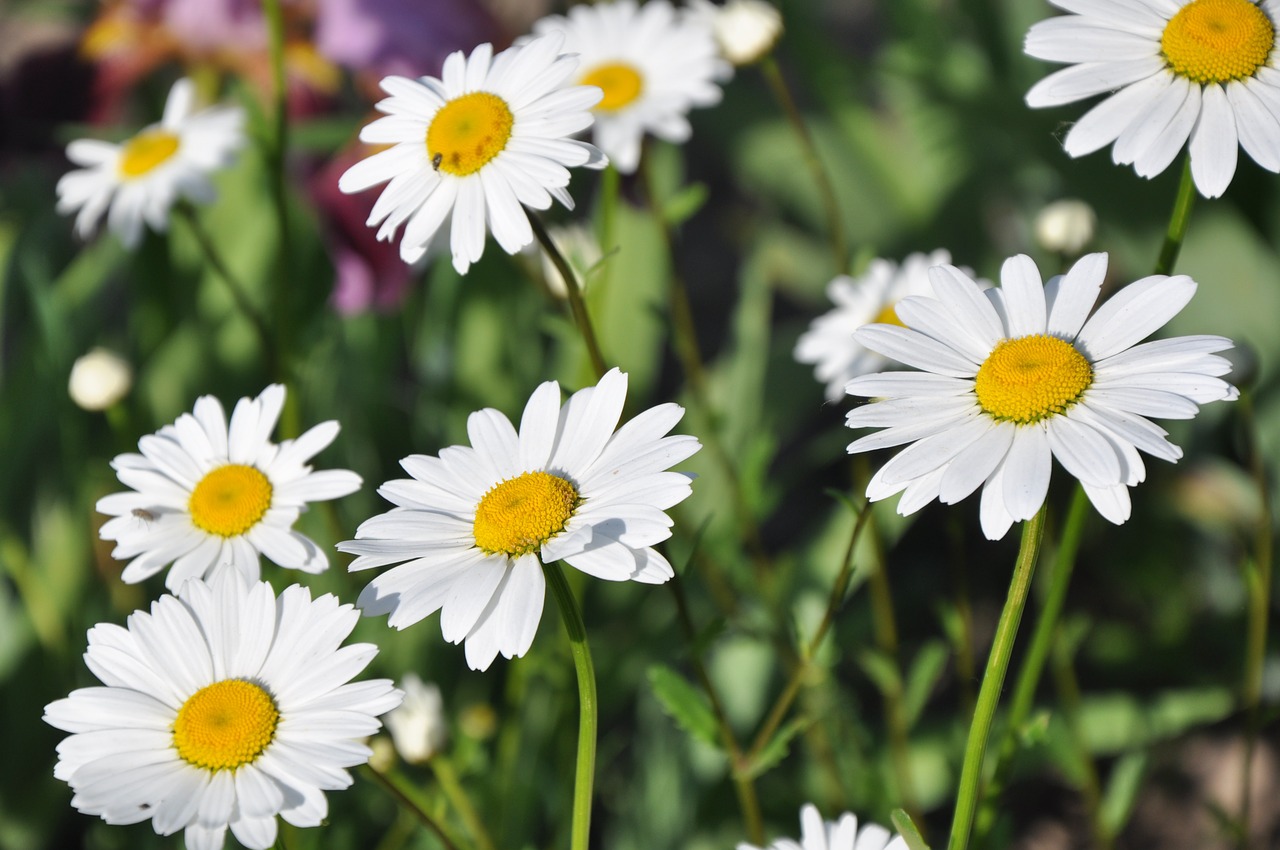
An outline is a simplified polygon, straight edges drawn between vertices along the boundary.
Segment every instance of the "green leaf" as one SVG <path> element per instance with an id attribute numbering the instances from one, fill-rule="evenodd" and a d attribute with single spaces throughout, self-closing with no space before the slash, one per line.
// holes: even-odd
<path id="1" fill-rule="evenodd" d="M 1032 748 L 1044 741 L 1047 735 L 1052 714 L 1046 710 L 1041 710 L 1032 714 L 1016 731 L 1020 744 L 1025 748 Z"/>
<path id="2" fill-rule="evenodd" d="M 813 722 L 809 718 L 801 717 L 793 720 L 781 727 L 761 750 L 759 754 L 741 773 L 747 778 L 754 779 L 762 775 L 782 761 L 789 753 L 790 742 Z"/>
<path id="3" fill-rule="evenodd" d="M 665 201 L 662 212 L 664 218 L 672 227 L 676 227 L 694 215 L 705 204 L 710 194 L 704 183 L 694 183 L 681 188 Z"/>
<path id="4" fill-rule="evenodd" d="M 891 813 L 891 821 L 908 846 L 909 850 L 931 850 L 912 820 L 905 810 L 898 808 Z"/>
<path id="5" fill-rule="evenodd" d="M 914 727 L 920 716 L 927 701 L 943 671 L 949 655 L 949 650 L 943 642 L 935 640 L 925 644 L 916 655 L 907 676 L 904 698 L 908 728 Z"/>
<path id="6" fill-rule="evenodd" d="M 705 696 L 683 677 L 664 665 L 653 665 L 648 670 L 648 678 L 655 696 L 667 714 L 683 729 L 693 737 L 719 750 L 718 723 Z"/>
<path id="7" fill-rule="evenodd" d="M 1140 751 L 1128 754 L 1120 758 L 1112 769 L 1109 780 L 1101 801 L 1099 814 L 1102 824 L 1108 835 L 1117 835 L 1124 827 L 1130 816 L 1146 770 L 1148 758 L 1145 752 Z"/>
<path id="8" fill-rule="evenodd" d="M 901 677 L 895 662 L 879 650 L 868 649 L 859 654 L 858 661 L 866 674 L 876 685 L 882 693 L 889 693 L 901 691 L 902 686 Z"/>

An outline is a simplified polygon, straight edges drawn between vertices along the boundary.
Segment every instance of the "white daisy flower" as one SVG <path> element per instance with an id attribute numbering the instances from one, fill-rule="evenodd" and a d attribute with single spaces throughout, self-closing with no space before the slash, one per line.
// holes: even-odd
<path id="1" fill-rule="evenodd" d="M 1055 106 L 1115 91 L 1082 117 L 1065 136 L 1064 149 L 1075 158 L 1113 144 L 1114 162 L 1133 166 L 1138 175 L 1149 178 L 1163 172 L 1189 140 L 1190 164 L 1196 187 L 1205 197 L 1218 197 L 1226 190 L 1236 170 L 1238 145 L 1266 170 L 1280 172 L 1280 53 L 1275 48 L 1280 0 L 1049 0 L 1070 14 L 1035 23 L 1026 37 L 1025 50 L 1031 57 L 1073 65 L 1050 75 L 1027 92 L 1026 101 L 1032 107 Z"/>
<path id="2" fill-rule="evenodd" d="M 276 597 L 269 583 L 246 583 L 236 570 L 221 570 L 210 584 L 196 578 L 185 583 L 177 596 L 163 595 L 146 611 L 134 611 L 125 628 L 102 623 L 89 630 L 86 664 L 103 685 L 76 690 L 45 707 L 44 721 L 72 734 L 59 744 L 55 776 L 72 786 L 74 808 L 116 825 L 151 820 L 156 834 L 169 835 L 182 829 L 189 850 L 219 850 L 228 827 L 242 846 L 259 850 L 275 845 L 278 815 L 296 827 L 318 826 L 329 814 L 324 791 L 345 789 L 353 782 L 347 768 L 366 762 L 371 751 L 360 741 L 380 729 L 377 717 L 398 705 L 402 696 L 387 679 L 350 682 L 378 652 L 371 643 L 340 646 L 360 616 L 329 593 L 313 600 L 308 589 L 295 584 Z"/>
<path id="3" fill-rule="evenodd" d="M 392 737 L 395 749 L 407 764 L 425 764 L 445 747 L 448 737 L 448 723 L 445 715 L 442 693 L 435 683 L 426 683 L 415 673 L 409 672 L 399 681 L 405 696 L 403 702 L 385 716 L 385 724 Z"/>
<path id="4" fill-rule="evenodd" d="M 721 58 L 710 25 L 679 14 L 667 0 L 651 0 L 641 6 L 630 0 L 571 7 L 567 16 L 551 15 L 533 24 L 536 33 L 563 32 L 566 50 L 579 54 L 581 62 L 577 83 L 601 88 L 605 96 L 595 105 L 593 139 L 621 173 L 634 173 L 639 163 L 642 138 L 646 132 L 673 143 L 683 143 L 691 136 L 691 128 L 685 116 L 689 109 L 717 104 L 723 95 L 716 81 L 732 73 Z"/>
<path id="5" fill-rule="evenodd" d="M 857 817 L 849 812 L 844 813 L 838 821 L 823 821 L 817 808 L 812 804 L 805 804 L 801 810 L 802 837 L 799 842 L 789 838 L 777 839 L 769 845 L 768 850 L 907 850 L 907 844 L 901 836 L 894 836 L 888 829 L 873 823 L 864 824 L 859 830 Z M 752 845 L 745 843 L 739 843 L 736 850 L 761 850 Z"/>
<path id="6" fill-rule="evenodd" d="M 868 323 L 901 324 L 894 311 L 897 303 L 906 296 L 930 294 L 929 267 L 951 262 L 949 251 L 938 249 L 929 254 L 913 253 L 900 263 L 880 258 L 873 259 L 863 274 L 855 278 L 845 275 L 838 276 L 829 283 L 826 291 L 835 308 L 814 320 L 808 330 L 800 336 L 793 352 L 797 362 L 815 364 L 815 378 L 826 385 L 826 398 L 833 402 L 842 398 L 847 383 L 854 377 L 884 368 L 896 362 L 866 347 L 854 338 L 854 331 Z M 979 281 L 984 288 L 990 283 Z"/>
<path id="7" fill-rule="evenodd" d="M 1097 510 L 1112 523 L 1122 523 L 1131 515 L 1128 488 L 1144 480 L 1145 468 L 1137 449 L 1173 463 L 1182 453 L 1148 417 L 1191 419 L 1205 402 L 1236 399 L 1236 389 L 1218 377 L 1230 371 L 1229 361 L 1213 353 L 1233 347 L 1230 340 L 1217 336 L 1187 336 L 1138 344 L 1176 315 L 1191 299 L 1197 284 L 1188 276 L 1151 275 L 1124 288 L 1090 315 L 1106 274 L 1107 254 L 1087 254 L 1066 273 L 1043 284 L 1033 260 L 1021 254 L 1004 262 L 1001 288 L 982 291 L 968 275 L 947 264 L 929 270 L 935 298 L 907 297 L 896 308 L 905 327 L 872 324 L 855 332 L 861 343 L 922 372 L 886 372 L 855 378 L 847 387 L 849 394 L 881 399 L 851 411 L 848 426 L 884 428 L 849 445 L 851 453 L 911 443 L 875 473 L 866 493 L 874 501 L 902 492 L 897 512 L 907 516 L 934 499 L 951 505 L 983 485 L 980 522 L 988 539 L 1002 538 L 1014 521 L 1031 519 L 1045 500 L 1053 457 L 1079 481 Z"/>
<path id="8" fill-rule="evenodd" d="M 387 182 L 371 212 L 367 225 L 379 225 L 378 239 L 392 240 L 401 224 L 405 225 L 399 253 L 406 263 L 418 262 L 439 230 L 448 220 L 453 264 L 462 275 L 482 256 L 487 226 L 506 253 L 515 254 L 535 239 L 522 205 L 542 211 L 550 207 L 553 198 L 573 210 L 567 166 L 604 167 L 608 160 L 592 145 L 567 137 L 591 125 L 590 107 L 602 97 L 598 88 L 562 85 L 578 67 L 577 57 L 560 53 L 564 38 L 552 35 L 512 47 L 494 56 L 491 44 L 481 44 L 466 58 L 460 50 L 447 56 L 440 79 L 425 76 L 415 80 L 391 75 L 379 85 L 390 96 L 375 105 L 385 116 L 362 128 L 360 139 L 368 144 L 391 146 L 355 164 L 340 177 L 339 189 L 350 194 Z"/>
<path id="9" fill-rule="evenodd" d="M 85 139 L 69 143 L 66 157 L 83 168 L 64 174 L 57 184 L 57 212 L 65 214 L 78 210 L 74 227 L 81 238 L 88 238 L 105 211 L 108 226 L 128 249 L 135 248 L 141 240 L 144 222 L 157 232 L 166 232 L 171 208 L 181 197 L 197 203 L 210 203 L 216 194 L 208 175 L 230 164 L 244 140 L 242 109 L 225 105 L 196 111 L 196 85 L 188 78 L 179 79 L 170 90 L 161 122 L 148 126 L 123 144 Z"/>
<path id="10" fill-rule="evenodd" d="M 218 565 L 234 565 L 250 581 L 259 580 L 259 552 L 280 566 L 317 574 L 328 568 L 327 554 L 311 540 L 291 527 L 309 502 L 338 498 L 359 490 L 361 478 L 349 470 L 313 471 L 306 461 L 329 445 L 341 429 L 335 420 L 318 424 L 296 439 L 273 444 L 269 439 L 285 402 L 285 387 L 272 384 L 257 399 L 240 398 L 228 425 L 222 405 L 212 396 L 199 397 L 192 412 L 139 441 L 140 454 L 120 454 L 111 463 L 120 481 L 134 490 L 107 495 L 98 501 L 95 509 L 114 518 L 102 525 L 101 538 L 118 542 L 112 557 L 131 560 L 121 575 L 126 584 L 140 582 L 172 563 L 165 584 L 174 591 L 188 578 L 206 576 Z"/>
<path id="11" fill-rule="evenodd" d="M 542 564 L 562 560 L 583 572 L 604 580 L 664 583 L 674 574 L 669 562 L 651 547 L 669 537 L 672 523 L 664 511 L 689 496 L 691 476 L 665 470 L 695 453 L 701 446 L 693 436 L 665 436 L 683 415 L 683 408 L 670 402 L 642 412 L 615 432 L 626 396 L 627 376 L 613 368 L 597 385 L 575 392 L 562 407 L 558 383 L 542 383 L 526 404 L 518 433 L 504 414 L 489 408 L 471 414 L 467 426 L 472 446 L 448 446 L 435 457 L 412 455 L 400 463 L 413 479 L 386 482 L 378 491 L 397 507 L 362 523 L 354 540 L 339 544 L 338 549 L 358 555 L 351 571 L 400 564 L 372 580 L 356 602 L 367 615 L 390 614 L 389 625 L 403 629 L 440 609 L 443 638 L 454 643 L 464 642 L 469 667 L 485 670 L 500 651 L 507 659 L 523 655 L 531 644 L 541 616 L 545 592 Z"/>

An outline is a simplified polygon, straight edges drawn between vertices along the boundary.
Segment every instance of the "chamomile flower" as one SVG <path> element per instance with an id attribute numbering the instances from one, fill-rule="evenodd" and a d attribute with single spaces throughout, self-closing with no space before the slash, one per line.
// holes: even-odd
<path id="1" fill-rule="evenodd" d="M 866 493 L 874 501 L 902 492 L 897 511 L 907 516 L 934 499 L 953 504 L 982 486 L 981 525 L 988 539 L 1000 539 L 1015 521 L 1031 519 L 1046 498 L 1053 457 L 1080 482 L 1095 508 L 1112 523 L 1124 523 L 1131 511 L 1128 489 L 1146 478 L 1139 450 L 1173 463 L 1182 453 L 1148 417 L 1193 418 L 1203 403 L 1237 398 L 1237 389 L 1219 378 L 1231 369 L 1228 360 L 1213 353 L 1233 347 L 1230 340 L 1217 336 L 1189 336 L 1139 343 L 1175 316 L 1192 298 L 1197 284 L 1188 276 L 1151 275 L 1123 288 L 1091 314 L 1108 267 L 1106 254 L 1090 254 L 1044 286 L 1034 262 L 1022 255 L 1008 259 L 1001 270 L 1002 287 L 984 292 L 968 275 L 947 264 L 929 270 L 935 297 L 909 297 L 898 303 L 897 314 L 904 326 L 870 324 L 855 332 L 860 343 L 921 371 L 864 375 L 849 382 L 848 393 L 878 399 L 849 413 L 848 426 L 884 428 L 849 444 L 850 453 L 909 444 L 874 474 Z"/>
<path id="2" fill-rule="evenodd" d="M 799 842 L 789 838 L 777 839 L 769 845 L 768 850 L 907 850 L 906 841 L 900 836 L 893 836 L 889 830 L 876 824 L 867 823 L 859 830 L 857 817 L 849 812 L 844 813 L 838 821 L 823 821 L 817 808 L 812 804 L 805 804 L 801 810 L 802 837 Z M 739 843 L 736 850 L 761 850 L 752 845 L 745 843 Z"/>
<path id="3" fill-rule="evenodd" d="M 469 667 L 486 670 L 500 651 L 507 659 L 523 655 L 530 646 L 541 616 L 546 588 L 542 564 L 561 560 L 589 575 L 610 581 L 666 582 L 674 573 L 666 559 L 651 547 L 669 537 L 671 521 L 664 511 L 690 495 L 690 475 L 666 471 L 701 448 L 693 436 L 666 436 L 684 414 L 680 406 L 668 402 L 641 413 L 614 432 L 626 398 L 627 376 L 614 368 L 596 386 L 576 391 L 562 407 L 558 383 L 545 382 L 530 396 L 517 431 L 504 414 L 489 408 L 472 413 L 467 424 L 472 445 L 447 447 L 436 457 L 414 455 L 400 462 L 413 479 L 388 481 L 378 491 L 397 507 L 362 523 L 354 540 L 339 544 L 338 549 L 358 555 L 349 568 L 353 571 L 399 564 L 371 581 L 356 602 L 367 615 L 390 614 L 389 625 L 402 629 L 441 609 L 441 630 L 446 641 L 464 644 Z"/>
<path id="4" fill-rule="evenodd" d="M 566 189 L 571 177 L 567 167 L 602 168 L 608 160 L 592 145 L 568 137 L 593 123 L 589 108 L 601 98 L 600 90 L 586 85 L 563 86 L 578 66 L 577 57 L 562 54 L 563 36 L 551 35 L 494 54 L 491 44 L 481 44 L 467 57 L 459 50 L 445 59 L 441 78 L 386 76 L 380 84 L 389 97 L 375 105 L 385 116 L 364 127 L 359 138 L 368 144 L 390 146 L 353 165 L 339 178 L 340 191 L 350 194 L 387 182 L 366 223 L 379 226 L 378 238 L 391 241 L 402 224 L 405 228 L 400 245 L 401 258 L 410 264 L 420 259 L 439 230 L 448 222 L 453 265 L 463 275 L 482 256 L 487 226 L 503 249 L 514 255 L 535 238 L 522 205 L 539 210 L 548 209 L 553 197 L 570 210 L 575 204 Z"/>
<path id="5" fill-rule="evenodd" d="M 269 439 L 285 402 L 285 387 L 272 384 L 257 399 L 240 398 L 228 424 L 222 405 L 212 396 L 199 397 L 192 412 L 139 441 L 140 454 L 121 454 L 111 462 L 121 482 L 134 489 L 102 497 L 95 509 L 114 518 L 102 525 L 101 538 L 116 541 L 113 557 L 131 560 L 122 573 L 123 582 L 139 583 L 172 563 L 165 586 L 176 591 L 187 578 L 207 576 L 217 565 L 234 565 L 251 582 L 260 576 L 259 552 L 280 566 L 317 574 L 328 568 L 326 552 L 292 526 L 308 503 L 345 496 L 360 488 L 361 477 L 348 470 L 313 471 L 306 461 L 329 445 L 341 428 L 336 421 L 322 422 L 295 439 L 273 444 Z"/>
<path id="6" fill-rule="evenodd" d="M 1204 197 L 1220 197 L 1235 174 L 1239 146 L 1267 171 L 1280 172 L 1280 52 L 1275 51 L 1280 0 L 1049 0 L 1070 13 L 1034 24 L 1026 37 L 1025 50 L 1032 57 L 1073 66 L 1051 74 L 1030 90 L 1025 98 L 1031 107 L 1049 107 L 1114 92 L 1084 115 L 1065 136 L 1064 149 L 1075 158 L 1114 143 L 1111 154 L 1117 164 L 1133 165 L 1137 175 L 1150 178 L 1164 171 L 1184 145 L 1189 145 L 1190 165 L 1196 187 Z"/>
<path id="7" fill-rule="evenodd" d="M 673 143 L 684 143 L 692 134 L 686 115 L 691 108 L 715 105 L 723 95 L 716 81 L 728 76 L 732 69 L 721 59 L 710 25 L 677 12 L 667 0 L 652 0 L 639 6 L 632 0 L 617 1 L 571 7 L 567 16 L 551 15 L 533 24 L 536 33 L 563 32 L 566 50 L 579 54 L 581 59 L 576 82 L 601 88 L 605 96 L 594 106 L 593 139 L 621 173 L 633 173 L 639 164 L 642 138 L 646 132 Z"/>
<path id="8" fill-rule="evenodd" d="M 835 278 L 827 285 L 827 295 L 836 307 L 814 320 L 809 329 L 797 341 L 794 356 L 798 362 L 815 364 L 815 378 L 826 385 L 826 398 L 833 402 L 841 398 L 848 381 L 859 375 L 885 368 L 893 361 L 866 347 L 854 338 L 854 331 L 868 323 L 901 324 L 894 311 L 896 304 L 905 296 L 930 294 L 929 267 L 950 262 L 950 253 L 940 248 L 928 254 L 914 252 L 900 263 L 880 258 L 873 259 L 864 273 L 855 278 L 843 274 Z"/>
<path id="9" fill-rule="evenodd" d="M 102 623 L 89 630 L 86 664 L 103 685 L 79 689 L 45 707 L 44 721 L 71 734 L 58 745 L 59 759 L 53 773 L 74 790 L 73 807 L 115 825 L 151 820 L 156 834 L 169 835 L 181 830 L 190 850 L 219 850 L 228 828 L 244 847 L 263 850 L 276 844 L 277 815 L 296 827 L 318 826 L 328 815 L 325 791 L 346 789 L 353 781 L 346 769 L 365 762 L 371 752 L 360 740 L 379 730 L 377 717 L 398 705 L 402 696 L 387 679 L 350 682 L 378 652 L 372 643 L 341 646 L 360 616 L 329 593 L 313 600 L 309 590 L 295 583 L 277 597 L 268 583 L 246 583 L 237 570 L 225 569 L 210 581 L 188 580 L 176 596 L 162 595 L 147 611 L 134 611 L 124 627 Z"/>
<path id="10" fill-rule="evenodd" d="M 105 212 L 109 229 L 131 250 L 141 242 L 144 223 L 159 233 L 167 230 L 170 210 L 180 198 L 204 204 L 213 201 L 216 193 L 208 175 L 228 165 L 244 142 L 242 110 L 238 107 L 219 106 L 196 111 L 196 85 L 188 78 L 179 79 L 170 90 L 161 121 L 147 127 L 121 145 L 87 138 L 69 143 L 66 157 L 82 168 L 63 175 L 57 185 L 57 212 L 67 214 L 78 210 L 74 227 L 81 238 L 88 238 Z"/>

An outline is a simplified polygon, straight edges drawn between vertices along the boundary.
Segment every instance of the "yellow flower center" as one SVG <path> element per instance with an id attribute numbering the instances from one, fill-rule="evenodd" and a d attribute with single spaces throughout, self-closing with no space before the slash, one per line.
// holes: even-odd
<path id="1" fill-rule="evenodd" d="M 128 179 L 137 178 L 149 172 L 173 156 L 178 150 L 180 142 L 178 135 L 169 132 L 156 130 L 140 133 L 124 144 L 118 166 L 121 176 Z"/>
<path id="2" fill-rule="evenodd" d="M 1072 345 L 1060 339 L 1044 335 L 1033 335 L 1000 341 L 980 367 L 975 380 L 976 395 L 983 410 L 997 420 L 1028 424 L 1062 413 L 1076 403 L 1093 381 L 1093 370 L 1086 358 Z"/>
<path id="3" fill-rule="evenodd" d="M 1267 61 L 1273 47 L 1276 33 L 1274 23 L 1259 6 L 1249 0 L 1193 0 L 1178 11 L 1166 26 L 1161 41 L 1162 52 L 1171 69 L 1177 74 L 1201 84 L 1219 83 L 1251 77 Z"/>
<path id="4" fill-rule="evenodd" d="M 210 471 L 198 482 L 189 499 L 188 508 L 193 524 L 208 533 L 224 537 L 232 537 L 245 533 L 261 520 L 271 505 L 273 489 L 268 477 L 255 467 L 238 464 L 228 464 Z"/>
<path id="5" fill-rule="evenodd" d="M 617 62 L 603 64 L 592 69 L 580 79 L 580 84 L 585 85 L 597 86 L 603 90 L 604 95 L 601 101 L 595 105 L 595 109 L 607 111 L 615 111 L 629 104 L 639 97 L 643 88 L 643 78 L 635 67 L 627 63 Z"/>
<path id="6" fill-rule="evenodd" d="M 501 98 L 489 92 L 475 92 L 455 98 L 444 105 L 433 118 L 426 134 L 427 151 L 434 166 L 438 169 L 457 176 L 464 176 L 477 172 L 505 148 L 510 138 L 514 122 L 514 117 L 507 103 Z"/>
<path id="7" fill-rule="evenodd" d="M 901 327 L 905 327 L 904 323 L 900 320 L 896 312 L 896 301 L 887 305 L 871 322 L 876 323 L 896 325 Z"/>
<path id="8" fill-rule="evenodd" d="M 279 712 L 271 696 L 259 685 L 239 679 L 227 679 L 204 687 L 187 699 L 180 709 L 173 725 L 173 743 L 180 757 L 190 764 L 212 771 L 235 768 L 253 762 L 272 742 L 279 718 Z"/>
<path id="9" fill-rule="evenodd" d="M 487 552 L 519 556 L 535 551 L 547 540 L 563 529 L 579 503 L 579 494 L 575 487 L 565 479 L 549 473 L 539 471 L 525 473 L 497 484 L 486 493 L 476 507 L 473 534 L 478 547 Z"/>

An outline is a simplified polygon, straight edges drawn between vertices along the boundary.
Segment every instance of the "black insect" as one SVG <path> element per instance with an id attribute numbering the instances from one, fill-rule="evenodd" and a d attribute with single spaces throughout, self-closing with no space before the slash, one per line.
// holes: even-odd
<path id="1" fill-rule="evenodd" d="M 443 160 L 443 153 L 437 152 L 432 159 L 432 163 L 434 171 L 439 171 L 440 166 Z"/>
<path id="2" fill-rule="evenodd" d="M 131 512 L 133 516 L 146 522 L 154 521 L 157 517 L 155 513 L 143 508 L 134 508 Z"/>

